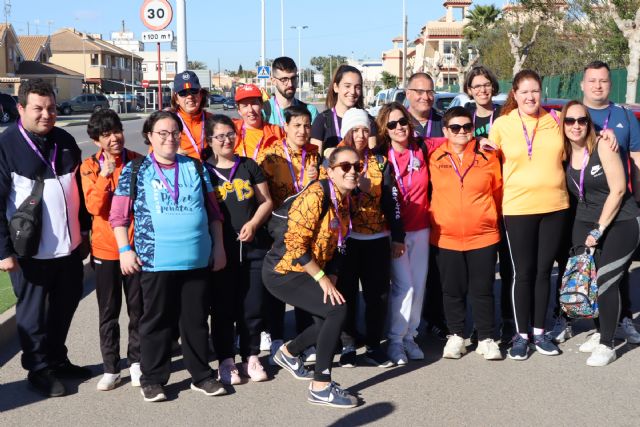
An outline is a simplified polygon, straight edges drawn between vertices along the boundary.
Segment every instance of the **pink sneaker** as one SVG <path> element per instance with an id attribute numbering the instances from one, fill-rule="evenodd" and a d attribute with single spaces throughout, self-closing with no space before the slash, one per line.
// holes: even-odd
<path id="1" fill-rule="evenodd" d="M 222 383 L 226 385 L 236 385 L 241 383 L 241 379 L 237 368 L 232 358 L 227 358 L 220 363 L 218 371 L 218 380 Z"/>
<path id="2" fill-rule="evenodd" d="M 259 382 L 266 381 L 268 378 L 267 373 L 266 373 L 257 356 L 250 356 L 247 362 L 242 364 L 242 374 L 250 379 L 255 382 Z"/>

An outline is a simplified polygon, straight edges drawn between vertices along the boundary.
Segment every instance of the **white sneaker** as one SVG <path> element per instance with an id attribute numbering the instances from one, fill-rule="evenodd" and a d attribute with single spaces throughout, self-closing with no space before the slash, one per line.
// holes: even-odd
<path id="1" fill-rule="evenodd" d="M 640 344 L 640 333 L 637 331 L 633 322 L 630 318 L 626 317 L 625 316 L 618 326 L 616 330 L 615 337 L 619 339 L 623 339 L 632 344 Z"/>
<path id="2" fill-rule="evenodd" d="M 135 387 L 139 387 L 141 386 L 140 379 L 142 375 L 141 369 L 140 367 L 140 363 L 132 363 L 129 369 L 130 376 L 131 386 Z"/>
<path id="3" fill-rule="evenodd" d="M 260 350 L 263 351 L 270 351 L 271 347 L 271 337 L 270 333 L 263 331 L 260 336 L 261 337 L 260 342 Z"/>
<path id="4" fill-rule="evenodd" d="M 547 332 L 547 336 L 556 343 L 562 343 L 564 342 L 573 336 L 572 325 L 567 320 L 564 316 L 561 315 L 556 318 L 552 331 Z"/>
<path id="5" fill-rule="evenodd" d="M 443 353 L 443 358 L 456 359 L 460 359 L 467 351 L 465 344 L 464 338 L 461 337 L 455 334 L 448 336 L 447 342 L 444 348 Z"/>
<path id="6" fill-rule="evenodd" d="M 121 377 L 119 373 L 117 374 L 105 373 L 102 377 L 98 382 L 96 387 L 98 391 L 107 391 L 112 390 L 121 382 Z"/>
<path id="7" fill-rule="evenodd" d="M 270 355 L 268 360 L 270 365 L 273 366 L 279 366 L 274 362 L 273 358 L 274 356 L 282 345 L 284 344 L 283 340 L 272 340 L 270 348 Z"/>
<path id="8" fill-rule="evenodd" d="M 590 338 L 582 344 L 579 348 L 579 352 L 588 353 L 589 353 L 593 352 L 596 347 L 600 344 L 600 333 L 596 332 L 597 333 L 592 334 Z"/>
<path id="9" fill-rule="evenodd" d="M 390 343 L 388 349 L 388 355 L 390 359 L 394 364 L 399 365 L 406 365 L 408 362 L 407 353 L 406 355 L 405 349 L 402 343 Z"/>
<path id="10" fill-rule="evenodd" d="M 316 347 L 314 346 L 310 346 L 310 347 L 303 351 L 302 356 L 304 362 L 307 363 L 312 363 L 316 362 Z"/>
<path id="11" fill-rule="evenodd" d="M 410 360 L 424 360 L 424 354 L 420 347 L 415 342 L 413 338 L 406 339 L 406 337 L 403 341 L 404 349 L 405 347 L 406 354 Z"/>
<path id="12" fill-rule="evenodd" d="M 615 349 L 610 348 L 602 344 L 598 344 L 593 351 L 585 363 L 589 366 L 596 367 L 600 367 L 605 366 L 616 360 L 617 357 Z"/>
<path id="13" fill-rule="evenodd" d="M 476 351 L 477 354 L 483 355 L 485 360 L 502 360 L 502 355 L 499 348 L 497 343 L 491 338 L 487 338 L 487 339 L 480 341 L 477 346 Z"/>

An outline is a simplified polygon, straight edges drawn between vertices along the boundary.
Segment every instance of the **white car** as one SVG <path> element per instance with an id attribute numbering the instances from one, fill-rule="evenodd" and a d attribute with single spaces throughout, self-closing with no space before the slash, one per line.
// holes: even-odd
<path id="1" fill-rule="evenodd" d="M 398 102 L 402 103 L 405 99 L 406 95 L 405 90 L 401 88 L 393 88 L 391 89 L 386 89 L 382 90 L 378 93 L 373 101 L 370 105 L 367 111 L 371 116 L 375 118 L 378 114 L 380 109 L 384 104 L 392 102 Z"/>
<path id="2" fill-rule="evenodd" d="M 461 106 L 467 108 L 471 107 L 471 106 L 475 105 L 475 101 L 466 94 L 460 93 L 452 100 L 448 107 L 449 108 L 457 106 Z M 503 105 L 507 98 L 507 93 L 500 93 L 497 95 L 492 97 L 492 103 L 499 105 Z"/>

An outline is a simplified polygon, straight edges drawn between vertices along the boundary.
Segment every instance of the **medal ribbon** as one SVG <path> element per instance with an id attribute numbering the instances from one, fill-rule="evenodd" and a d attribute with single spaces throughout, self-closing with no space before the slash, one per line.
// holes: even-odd
<path id="1" fill-rule="evenodd" d="M 57 144 L 54 143 L 54 149 L 52 157 L 50 161 L 48 162 L 35 144 L 28 135 L 19 119 L 17 125 L 20 132 L 27 142 L 31 148 L 36 154 L 46 165 L 50 167 L 55 176 L 58 177 L 55 168 L 55 162 L 57 154 Z"/>
<path id="2" fill-rule="evenodd" d="M 150 154 L 150 155 L 155 172 L 158 174 L 161 181 L 166 190 L 167 190 L 177 206 L 179 195 L 179 187 L 178 183 L 179 177 L 179 163 L 177 159 L 175 160 L 174 177 L 174 189 L 171 189 L 167 179 L 161 169 L 153 153 Z"/>
<path id="3" fill-rule="evenodd" d="M 187 136 L 196 152 L 200 155 L 203 149 L 204 151 L 205 131 L 205 113 L 203 110 L 201 118 L 201 148 L 199 148 L 190 130 L 183 119 L 179 113 L 177 115 L 181 122 L 183 126 L 183 130 Z"/>
<path id="4" fill-rule="evenodd" d="M 305 167 L 306 153 L 307 155 L 306 149 L 301 148 L 302 152 L 301 159 L 301 168 L 300 173 L 299 180 L 296 180 L 296 178 L 291 157 L 285 139 L 283 139 L 282 142 L 292 180 L 296 193 L 300 192 L 302 190 L 304 177 Z"/>
<path id="5" fill-rule="evenodd" d="M 521 115 L 520 111 L 518 109 L 518 114 L 519 114 L 523 130 L 524 135 L 527 145 L 528 156 L 531 161 L 532 156 L 533 140 L 534 142 L 539 121 L 539 113 L 536 120 L 536 124 L 533 131 L 532 137 L 530 138 L 526 127 Z"/>

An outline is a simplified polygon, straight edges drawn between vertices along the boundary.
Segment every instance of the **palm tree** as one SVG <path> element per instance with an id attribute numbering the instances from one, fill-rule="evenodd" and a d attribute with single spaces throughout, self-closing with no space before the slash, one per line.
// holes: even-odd
<path id="1" fill-rule="evenodd" d="M 484 6 L 482 5 L 477 5 L 472 9 L 469 12 L 467 16 L 468 22 L 465 24 L 463 32 L 466 39 L 472 41 L 480 37 L 484 32 L 492 27 L 499 17 L 501 12 L 494 4 Z"/>

